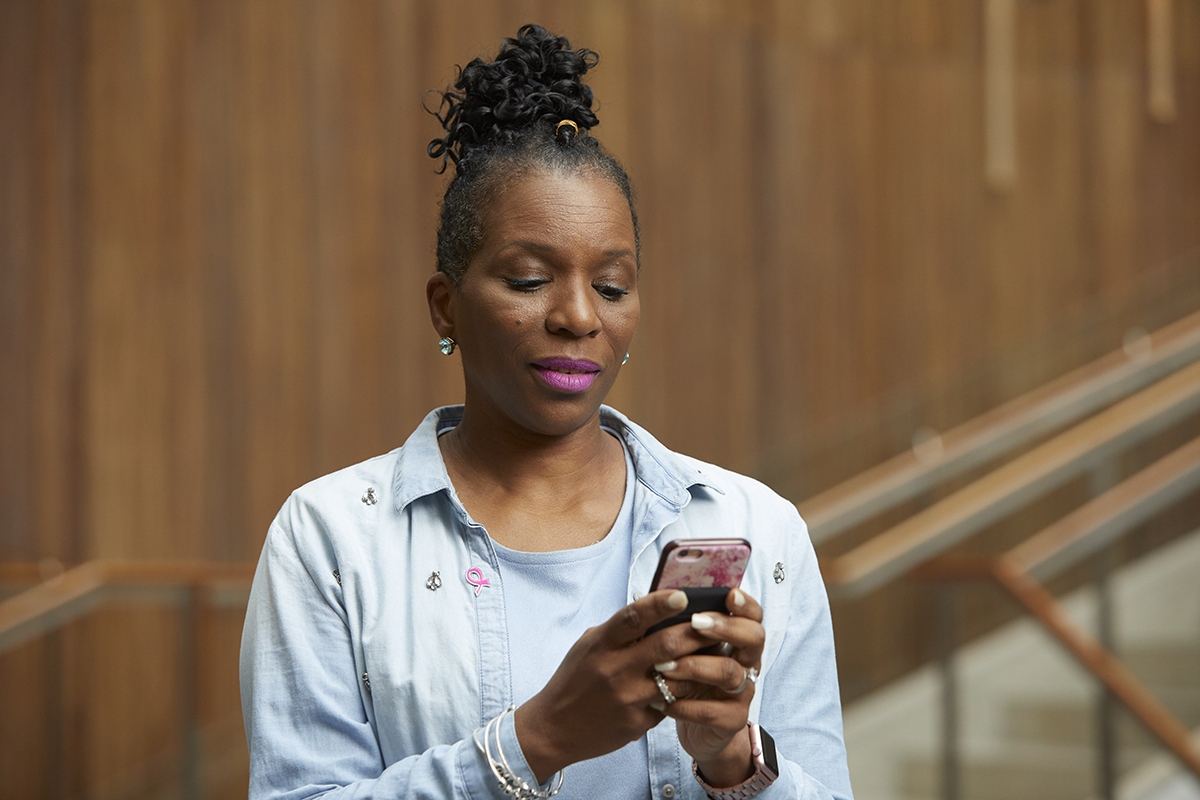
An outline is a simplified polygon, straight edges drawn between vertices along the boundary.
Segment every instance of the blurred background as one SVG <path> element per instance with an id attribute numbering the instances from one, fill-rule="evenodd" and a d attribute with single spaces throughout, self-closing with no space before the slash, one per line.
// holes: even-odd
<path id="1" fill-rule="evenodd" d="M 440 129 L 420 99 L 531 20 L 601 53 L 593 76 L 602 140 L 626 165 L 635 185 L 643 232 L 642 323 L 611 402 L 675 449 L 756 476 L 799 504 L 813 530 L 832 597 L 852 772 L 860 798 L 1133 796 L 1136 773 L 1139 787 L 1166 786 L 1182 761 L 1109 702 L 1097 679 L 1020 612 L 1038 605 L 996 576 L 995 558 L 1057 524 L 1040 554 L 1070 552 L 1042 574 L 1028 548 L 1022 563 L 1114 651 L 1126 640 L 1130 667 L 1183 731 L 1200 722 L 1200 591 L 1198 455 L 1180 447 L 1200 433 L 1200 258 L 1200 4 L 1193 0 L 136 0 L 3 0 L 0 16 L 0 780 L 5 797 L 244 797 L 247 768 L 235 666 L 249 573 L 274 513 L 297 485 L 399 445 L 432 407 L 461 399 L 458 360 L 438 353 L 422 290 L 433 268 L 436 210 L 445 182 L 424 150 Z M 999 683 L 1031 684 L 1015 665 L 1054 679 L 1034 698 L 999 693 Z"/>

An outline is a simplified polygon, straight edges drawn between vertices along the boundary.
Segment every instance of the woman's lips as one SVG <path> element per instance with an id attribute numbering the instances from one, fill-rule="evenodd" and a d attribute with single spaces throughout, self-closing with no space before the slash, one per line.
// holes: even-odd
<path id="1" fill-rule="evenodd" d="M 600 366 L 591 361 L 559 357 L 536 361 L 532 364 L 546 383 L 558 390 L 568 392 L 580 392 L 590 387 L 599 373 Z"/>

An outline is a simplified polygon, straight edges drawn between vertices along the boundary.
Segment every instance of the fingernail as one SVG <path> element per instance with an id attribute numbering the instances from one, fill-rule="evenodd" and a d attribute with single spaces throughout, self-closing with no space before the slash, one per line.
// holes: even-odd
<path id="1" fill-rule="evenodd" d="M 696 630 L 707 630 L 713 628 L 715 624 L 714 620 L 708 614 L 694 614 L 691 619 L 692 627 Z"/>
<path id="2" fill-rule="evenodd" d="M 669 661 L 654 665 L 655 670 L 661 673 L 674 670 L 677 666 L 677 661 Z"/>
<path id="3" fill-rule="evenodd" d="M 737 589 L 733 589 L 733 602 L 736 607 L 742 607 L 745 603 L 745 596 Z"/>
<path id="4" fill-rule="evenodd" d="M 668 597 L 667 603 L 669 607 L 678 610 L 685 609 L 688 603 L 687 595 L 683 592 L 677 590 Z"/>
<path id="5" fill-rule="evenodd" d="M 665 713 L 665 704 L 661 701 L 652 701 L 649 705 L 651 708 L 661 713 Z"/>

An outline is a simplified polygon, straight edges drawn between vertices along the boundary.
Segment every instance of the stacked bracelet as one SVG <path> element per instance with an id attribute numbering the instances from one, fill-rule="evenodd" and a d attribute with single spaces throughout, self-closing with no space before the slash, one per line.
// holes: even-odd
<path id="1" fill-rule="evenodd" d="M 512 769 L 503 751 L 500 733 L 500 723 L 506 715 L 514 712 L 514 706 L 510 706 L 486 724 L 483 733 L 482 744 L 477 735 L 473 737 L 477 747 L 484 755 L 494 776 L 498 782 L 499 788 L 507 795 L 520 800 L 545 800 L 557 794 L 563 786 L 564 772 L 558 771 L 556 784 L 550 790 L 539 790 L 518 776 Z M 494 734 L 495 748 L 499 759 L 493 757 L 491 740 Z"/>

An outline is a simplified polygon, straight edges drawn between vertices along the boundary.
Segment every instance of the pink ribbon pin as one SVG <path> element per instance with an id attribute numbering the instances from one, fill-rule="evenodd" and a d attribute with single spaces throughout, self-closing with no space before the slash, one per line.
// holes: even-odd
<path id="1" fill-rule="evenodd" d="M 475 587 L 475 596 L 478 597 L 483 587 L 490 586 L 489 580 L 483 577 L 483 574 L 478 567 L 473 567 L 467 570 L 466 576 L 468 583 Z"/>

